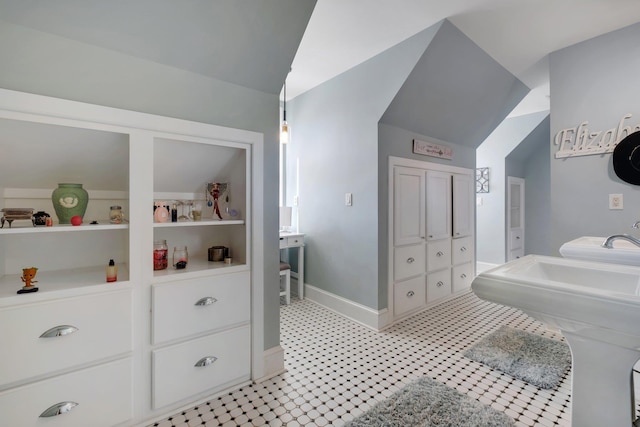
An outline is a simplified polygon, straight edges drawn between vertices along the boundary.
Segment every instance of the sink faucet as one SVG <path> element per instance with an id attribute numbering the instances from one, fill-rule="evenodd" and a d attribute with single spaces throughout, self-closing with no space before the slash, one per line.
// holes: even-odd
<path id="1" fill-rule="evenodd" d="M 610 236 L 603 242 L 601 246 L 608 249 L 613 249 L 613 242 L 616 240 L 625 240 L 630 242 L 639 247 L 640 247 L 640 240 L 628 234 L 618 234 Z"/>

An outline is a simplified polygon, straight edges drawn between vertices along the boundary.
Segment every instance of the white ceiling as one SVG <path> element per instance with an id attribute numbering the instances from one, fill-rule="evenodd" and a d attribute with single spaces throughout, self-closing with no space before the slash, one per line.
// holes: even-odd
<path id="1" fill-rule="evenodd" d="M 557 50 L 640 21 L 640 1 L 636 0 L 318 0 L 293 62 L 291 71 L 287 79 L 287 99 L 292 98 L 326 81 L 446 18 L 504 67 L 533 90 L 519 107 L 522 113 L 549 109 L 549 97 L 548 54 Z"/>

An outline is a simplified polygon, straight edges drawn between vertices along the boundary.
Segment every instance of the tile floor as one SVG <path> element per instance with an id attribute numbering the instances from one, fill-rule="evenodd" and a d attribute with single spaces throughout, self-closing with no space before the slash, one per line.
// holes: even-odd
<path id="1" fill-rule="evenodd" d="M 286 372 L 262 383 L 250 385 L 154 424 L 155 427 L 234 426 L 341 426 L 413 380 L 426 375 L 501 411 L 513 418 L 519 426 L 570 426 L 570 372 L 566 373 L 557 390 L 542 390 L 463 357 L 462 352 L 501 325 L 508 325 L 555 339 L 562 339 L 560 335 L 546 330 L 543 325 L 517 310 L 482 301 L 470 292 L 411 317 L 382 332 L 376 332 L 344 318 L 307 300 L 292 299 L 292 305 L 281 307 L 281 339 L 285 354 Z"/>

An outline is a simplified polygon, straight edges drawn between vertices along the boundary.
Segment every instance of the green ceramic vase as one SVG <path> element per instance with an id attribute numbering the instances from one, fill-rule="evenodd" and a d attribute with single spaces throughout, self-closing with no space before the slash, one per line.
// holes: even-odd
<path id="1" fill-rule="evenodd" d="M 82 188 L 82 184 L 66 183 L 59 183 L 57 188 L 52 192 L 52 202 L 60 224 L 70 224 L 71 217 L 76 216 L 84 217 L 88 202 L 88 194 L 86 190 Z"/>

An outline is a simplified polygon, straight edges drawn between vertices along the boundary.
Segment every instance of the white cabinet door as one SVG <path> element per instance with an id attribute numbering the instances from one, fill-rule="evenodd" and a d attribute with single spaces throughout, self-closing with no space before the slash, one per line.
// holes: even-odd
<path id="1" fill-rule="evenodd" d="M 423 170 L 403 167 L 395 167 L 394 172 L 394 243 L 396 246 L 420 243 L 424 238 L 425 217 L 424 214 L 424 191 L 425 179 Z"/>
<path id="2" fill-rule="evenodd" d="M 524 238 L 524 232 L 525 220 L 524 216 L 525 200 L 525 179 L 509 176 L 507 179 L 508 190 L 507 195 L 507 254 L 508 261 L 518 258 L 524 255 L 524 249 L 525 245 Z"/>
<path id="3" fill-rule="evenodd" d="M 451 202 L 452 198 L 451 191 L 451 173 L 427 170 L 426 175 L 426 224 L 427 240 L 437 240 L 451 237 Z"/>
<path id="4" fill-rule="evenodd" d="M 474 208 L 473 202 L 475 189 L 475 182 L 471 175 L 453 174 L 453 237 L 457 238 L 473 234 Z"/>

